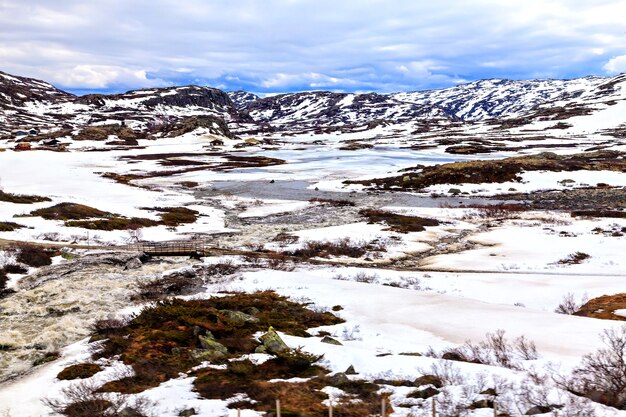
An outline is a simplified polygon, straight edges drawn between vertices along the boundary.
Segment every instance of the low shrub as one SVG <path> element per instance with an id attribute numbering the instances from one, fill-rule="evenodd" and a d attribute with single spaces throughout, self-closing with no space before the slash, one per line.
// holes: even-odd
<path id="1" fill-rule="evenodd" d="M 16 246 L 16 258 L 17 262 L 33 267 L 40 267 L 49 265 L 52 263 L 51 254 L 55 253 L 38 246 L 30 244 L 20 244 Z"/>
<path id="2" fill-rule="evenodd" d="M 311 336 L 305 331 L 310 328 L 341 323 L 343 321 L 331 313 L 314 311 L 271 292 L 263 292 L 252 294 L 235 294 L 203 300 L 188 300 L 174 299 L 159 301 L 145 308 L 126 324 L 118 322 L 109 323 L 97 322 L 93 328 L 97 333 L 100 350 L 94 353 L 95 358 L 119 356 L 125 364 L 132 366 L 134 374 L 106 384 L 102 390 L 128 393 L 136 393 L 158 385 L 168 379 L 177 377 L 180 372 L 188 372 L 201 362 L 222 363 L 245 354 L 252 354 L 260 346 L 255 335 L 272 327 L 279 331 L 298 336 Z M 314 358 L 300 351 L 281 358 L 276 358 L 256 372 L 271 372 L 274 378 L 287 378 L 315 373 L 317 369 L 310 369 Z M 222 389 L 214 377 L 217 370 L 211 369 L 212 391 Z M 222 371 L 231 378 L 245 372 L 240 369 L 236 372 Z M 199 371 L 198 384 L 202 385 L 204 371 Z"/>
<path id="3" fill-rule="evenodd" d="M 41 217 L 47 220 L 78 220 L 92 218 L 98 218 L 115 217 L 115 214 L 99 210 L 85 205 L 65 202 L 53 206 L 32 211 L 28 216 L 36 216 Z"/>
<path id="4" fill-rule="evenodd" d="M 116 230 L 136 230 L 145 227 L 150 227 L 159 225 L 161 223 L 157 221 L 145 218 L 140 218 L 134 217 L 130 218 L 116 217 L 115 218 L 91 220 L 65 221 L 65 227 L 76 227 L 91 230 L 111 231 Z"/>
<path id="5" fill-rule="evenodd" d="M 43 197 L 31 195 L 21 195 L 17 194 L 7 193 L 1 190 L 0 191 L 0 202 L 7 202 L 17 204 L 30 204 L 40 202 L 47 202 L 52 200 L 47 197 Z"/>
<path id="6" fill-rule="evenodd" d="M 364 209 L 358 212 L 362 216 L 368 219 L 368 223 L 382 223 L 389 226 L 387 230 L 403 233 L 424 231 L 426 227 L 433 226 L 437 226 L 441 223 L 438 220 L 434 219 L 403 215 L 376 209 Z"/>
<path id="7" fill-rule="evenodd" d="M 18 229 L 25 228 L 25 226 L 12 222 L 0 222 L 0 232 L 9 232 L 14 231 Z"/>
<path id="8" fill-rule="evenodd" d="M 192 294 L 194 289 L 198 288 L 201 283 L 195 275 L 175 274 L 173 275 L 167 276 L 151 281 L 140 283 L 135 295 L 131 297 L 132 299 L 145 300 L 157 300 L 168 296 L 177 295 L 185 295 Z"/>
<path id="9" fill-rule="evenodd" d="M 569 264 L 567 265 L 579 264 L 588 259 L 592 257 L 589 254 L 581 252 L 576 252 L 574 253 L 569 255 L 565 258 L 562 259 L 557 262 L 560 264 Z"/>
<path id="10" fill-rule="evenodd" d="M 339 240 L 331 242 L 329 241 L 308 241 L 304 243 L 302 248 L 292 251 L 286 252 L 288 255 L 297 257 L 306 258 L 320 257 L 343 256 L 354 258 L 359 258 L 363 256 L 367 253 L 367 243 L 362 241 L 353 241 L 347 237 Z"/>
<path id="11" fill-rule="evenodd" d="M 356 203 L 352 201 L 343 199 L 318 198 L 311 198 L 308 202 L 321 204 L 336 207 L 352 207 L 356 205 Z"/>
<path id="12" fill-rule="evenodd" d="M 2 268 L 6 274 L 24 274 L 28 272 L 27 268 L 17 264 L 7 264 Z"/>
<path id="13" fill-rule="evenodd" d="M 183 207 L 169 207 L 165 208 L 159 207 L 153 208 L 143 208 L 146 210 L 150 210 L 160 212 L 159 216 L 161 219 L 161 224 L 172 227 L 176 227 L 182 224 L 195 223 L 198 217 L 199 211 L 193 210 Z"/>
<path id="14" fill-rule="evenodd" d="M 82 363 L 67 367 L 57 374 L 57 378 L 61 380 L 69 380 L 89 378 L 102 370 L 102 369 L 99 365 L 91 363 Z"/>

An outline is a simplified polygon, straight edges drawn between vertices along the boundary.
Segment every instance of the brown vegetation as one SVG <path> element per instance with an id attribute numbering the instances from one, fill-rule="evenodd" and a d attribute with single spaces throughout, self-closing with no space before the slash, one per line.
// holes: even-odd
<path id="1" fill-rule="evenodd" d="M 26 243 L 22 243 L 17 245 L 12 246 L 8 249 L 15 252 L 17 262 L 33 267 L 40 267 L 50 265 L 52 262 L 51 257 L 59 254 L 55 251 L 38 246 Z"/>
<path id="2" fill-rule="evenodd" d="M 7 232 L 14 231 L 21 228 L 24 228 L 25 226 L 12 222 L 0 222 L 0 232 Z"/>
<path id="3" fill-rule="evenodd" d="M 622 310 L 626 309 L 626 293 L 618 293 L 620 294 L 609 295 L 605 295 L 589 300 L 583 305 L 573 314 L 579 316 L 622 321 L 626 321 L 626 317 L 615 314 L 615 310 Z"/>
<path id="4" fill-rule="evenodd" d="M 382 223 L 390 226 L 385 230 L 388 230 L 403 233 L 424 231 L 426 227 L 433 226 L 437 226 L 441 223 L 438 220 L 434 219 L 403 215 L 376 209 L 364 209 L 359 212 L 359 214 L 367 218 L 369 223 Z"/>
<path id="5" fill-rule="evenodd" d="M 353 241 L 348 238 L 344 238 L 336 241 L 310 241 L 304 242 L 303 247 L 292 251 L 286 252 L 286 255 L 303 258 L 309 258 L 320 257 L 324 258 L 331 257 L 344 256 L 354 258 L 359 258 L 366 254 L 369 246 L 367 243 L 363 241 L 359 242 Z"/>
<path id="6" fill-rule="evenodd" d="M 82 363 L 69 366 L 62 370 L 57 376 L 58 379 L 63 380 L 69 380 L 89 378 L 102 370 L 102 369 L 99 365 L 91 363 Z"/>
<path id="7" fill-rule="evenodd" d="M 17 194 L 7 193 L 1 190 L 0 191 L 0 202 L 6 202 L 18 204 L 30 204 L 39 202 L 43 202 L 52 201 L 48 197 L 44 197 L 31 195 L 21 195 Z"/>
<path id="8" fill-rule="evenodd" d="M 128 393 L 141 391 L 177 376 L 179 372 L 187 372 L 194 366 L 205 360 L 215 363 L 222 363 L 227 359 L 254 352 L 259 345 L 253 335 L 272 326 L 277 330 L 293 335 L 308 336 L 307 328 L 340 323 L 340 319 L 329 313 L 314 312 L 297 303 L 292 302 L 271 292 L 252 294 L 238 294 L 204 300 L 194 300 L 186 301 L 178 299 L 162 301 L 146 308 L 127 324 L 117 323 L 111 326 L 101 325 L 98 329 L 98 339 L 106 338 L 97 357 L 120 355 L 121 360 L 133 367 L 135 375 L 105 384 L 102 390 Z M 274 358 L 275 364 L 292 369 L 299 358 Z"/>
<path id="9" fill-rule="evenodd" d="M 319 198 L 311 198 L 308 202 L 314 203 L 336 207 L 352 207 L 356 205 L 355 202 L 349 200 L 341 199 Z"/>
<path id="10" fill-rule="evenodd" d="M 486 160 L 450 163 L 432 166 L 422 167 L 420 172 L 414 173 L 407 173 L 401 176 L 379 179 L 355 181 L 345 181 L 349 184 L 362 184 L 386 189 L 395 188 L 418 190 L 437 184 L 488 183 L 498 183 L 521 180 L 520 174 L 524 171 L 536 171 L 541 170 L 550 171 L 605 170 L 626 172 L 626 161 L 623 157 L 623 153 L 616 151 L 599 151 L 569 155 L 558 155 L 551 153 L 543 153 L 531 156 L 512 157 L 500 160 Z"/>
<path id="11" fill-rule="evenodd" d="M 115 217 L 118 215 L 104 211 L 80 204 L 63 202 L 53 206 L 32 211 L 28 216 L 38 216 L 48 220 L 79 220 L 93 218 L 106 218 Z"/>
<path id="12" fill-rule="evenodd" d="M 71 203 L 61 203 L 54 206 L 40 209 L 32 211 L 28 216 L 39 216 L 48 220 L 64 220 L 65 227 L 77 227 L 92 230 L 112 231 L 113 230 L 134 230 L 145 227 L 149 227 L 163 225 L 170 227 L 175 227 L 181 224 L 194 223 L 197 219 L 198 212 L 184 207 L 171 207 L 143 208 L 149 210 L 160 212 L 161 221 L 144 218 L 134 217 L 128 218 L 81 204 Z"/>

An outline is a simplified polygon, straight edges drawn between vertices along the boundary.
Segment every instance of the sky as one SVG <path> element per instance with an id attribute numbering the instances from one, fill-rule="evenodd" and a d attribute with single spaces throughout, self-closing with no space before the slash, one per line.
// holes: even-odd
<path id="1" fill-rule="evenodd" d="M 77 93 L 126 91 L 132 89 L 194 84 L 210 86 L 230 91 L 243 90 L 264 94 L 310 90 L 395 92 L 449 87 L 461 83 L 488 78 L 531 79 L 540 78 L 573 78 L 591 75 L 612 75 L 626 71 L 626 0 L 235 0 L 0 0 L 0 71 L 46 80 L 59 88 Z"/>

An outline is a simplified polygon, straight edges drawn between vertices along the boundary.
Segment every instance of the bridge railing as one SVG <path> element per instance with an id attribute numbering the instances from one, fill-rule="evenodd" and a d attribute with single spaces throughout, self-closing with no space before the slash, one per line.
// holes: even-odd
<path id="1" fill-rule="evenodd" d="M 151 242 L 138 242 L 127 245 L 128 249 L 150 255 L 174 256 L 179 255 L 185 255 L 202 253 L 205 251 L 206 243 L 204 240 L 179 240 L 177 241 Z"/>

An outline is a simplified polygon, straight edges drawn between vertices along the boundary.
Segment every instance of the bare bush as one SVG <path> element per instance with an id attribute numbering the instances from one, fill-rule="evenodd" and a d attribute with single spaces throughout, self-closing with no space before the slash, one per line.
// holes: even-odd
<path id="1" fill-rule="evenodd" d="M 563 298 L 561 302 L 554 311 L 555 312 L 561 314 L 566 314 L 571 315 L 577 312 L 584 304 L 588 302 L 588 296 L 584 294 L 581 298 L 580 302 L 576 302 L 574 294 L 568 292 Z"/>
<path id="2" fill-rule="evenodd" d="M 302 248 L 286 253 L 292 256 L 307 258 L 320 257 L 341 256 L 345 256 L 353 258 L 359 258 L 365 255 L 367 251 L 368 244 L 363 241 L 353 241 L 347 237 L 333 242 L 327 241 L 308 241 L 304 243 Z"/>
<path id="3" fill-rule="evenodd" d="M 46 398 L 42 402 L 53 411 L 61 415 L 69 417 L 120 417 L 124 416 L 145 417 L 152 416 L 148 409 L 155 405 L 143 397 L 137 397 L 131 400 L 127 397 L 116 393 L 103 393 L 97 392 L 97 388 L 93 383 L 82 381 L 61 390 L 62 398 Z"/>
<path id="4" fill-rule="evenodd" d="M 487 333 L 485 340 L 477 344 L 467 340 L 464 345 L 444 351 L 441 357 L 445 359 L 485 364 L 502 367 L 510 369 L 523 369 L 519 361 L 526 360 L 536 360 L 539 356 L 535 344 L 527 339 L 523 336 L 516 338 L 513 342 L 509 342 L 505 336 L 505 331 L 500 329 L 493 333 Z"/>
<path id="5" fill-rule="evenodd" d="M 605 346 L 590 354 L 585 355 L 581 363 L 573 372 L 572 376 L 567 382 L 567 388 L 573 392 L 586 397 L 594 401 L 610 406 L 622 409 L 626 406 L 626 325 L 617 330 L 613 329 L 605 330 L 601 336 L 602 341 Z"/>
<path id="6" fill-rule="evenodd" d="M 429 374 L 434 376 L 441 380 L 444 385 L 462 385 L 466 382 L 465 378 L 459 368 L 456 367 L 452 362 L 448 361 L 441 361 L 431 365 L 430 370 L 419 370 L 423 375 Z"/>

